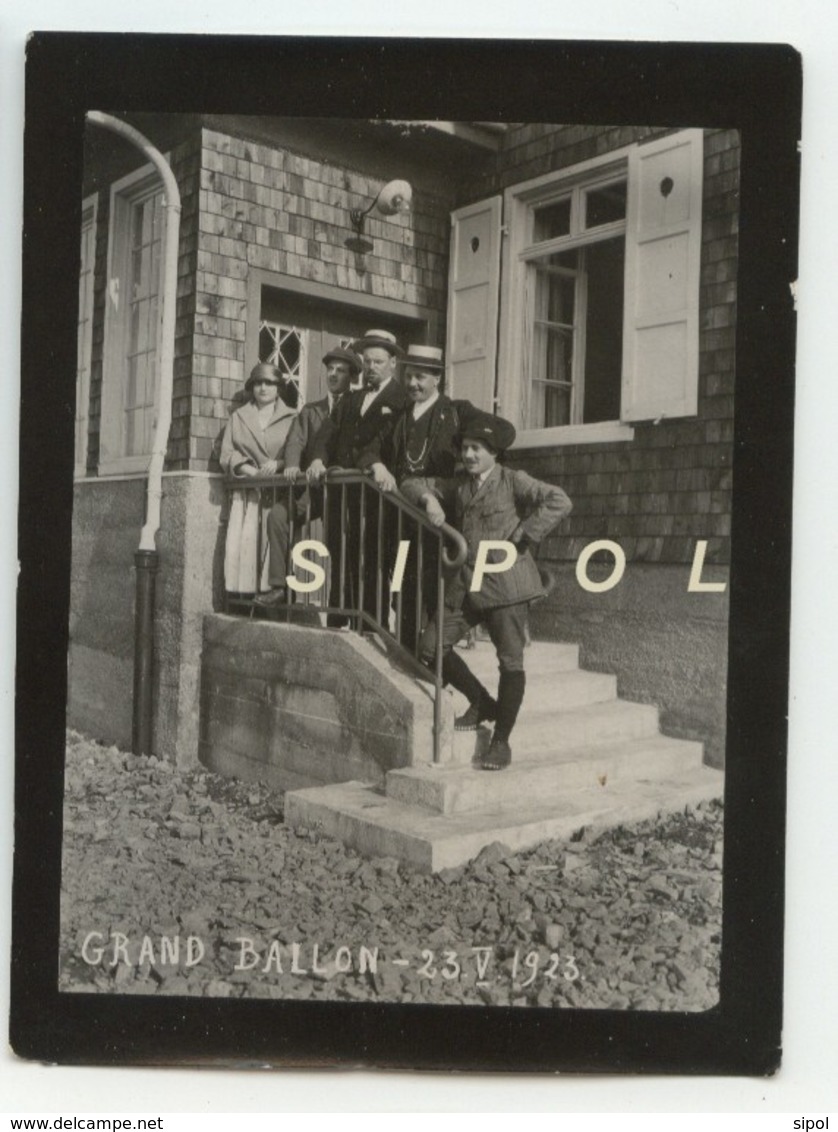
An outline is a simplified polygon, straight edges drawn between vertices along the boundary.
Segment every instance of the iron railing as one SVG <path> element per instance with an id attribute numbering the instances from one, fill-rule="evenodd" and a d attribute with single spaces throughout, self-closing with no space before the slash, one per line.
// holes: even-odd
<path id="1" fill-rule="evenodd" d="M 384 492 L 366 473 L 343 469 L 328 471 L 323 478 L 310 484 L 302 474 L 292 484 L 280 475 L 227 481 L 227 490 L 255 492 L 260 503 L 256 588 L 260 586 L 268 550 L 262 515 L 280 502 L 284 503 L 288 527 L 286 575 L 293 575 L 290 550 L 302 539 L 311 539 L 316 519 L 322 520 L 322 542 L 329 551 L 328 562 L 306 555 L 324 566 L 327 580 L 315 591 L 299 592 L 287 587 L 285 600 L 272 606 L 269 616 L 292 622 L 301 609 L 322 615 L 328 624 L 346 620 L 357 633 L 375 633 L 392 657 L 415 676 L 434 685 L 433 758 L 438 763 L 440 751 L 442 668 L 442 632 L 436 634 L 437 647 L 431 670 L 418 659 L 419 642 L 426 618 L 435 613 L 439 627 L 443 621 L 446 576 L 466 561 L 467 545 L 462 535 L 446 523 L 438 527 L 432 524 L 424 511 L 394 492 Z M 255 600 L 257 594 L 225 593 L 225 611 L 252 616 L 262 609 Z M 390 575 L 399 564 L 403 581 L 390 604 Z"/>

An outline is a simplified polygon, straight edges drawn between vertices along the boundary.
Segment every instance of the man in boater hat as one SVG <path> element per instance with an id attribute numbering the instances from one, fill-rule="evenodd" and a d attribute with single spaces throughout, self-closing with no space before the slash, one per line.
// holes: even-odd
<path id="1" fill-rule="evenodd" d="M 469 701 L 469 709 L 454 722 L 457 730 L 473 730 L 486 720 L 495 724 L 489 749 L 480 756 L 477 764 L 484 770 L 502 770 L 511 762 L 510 736 L 523 700 L 526 681 L 523 662 L 528 605 L 546 593 L 530 547 L 544 538 L 571 510 L 572 505 L 562 488 L 535 479 L 523 471 L 506 469 L 499 461 L 515 439 L 515 427 L 505 419 L 474 409 L 463 417 L 459 434 L 463 471 L 450 478 L 427 477 L 406 479 L 400 488 L 407 499 L 423 507 L 435 526 L 447 521 L 462 532 L 468 545 L 468 557 L 458 576 L 446 585 L 444 621 L 441 630 L 444 681 L 460 691 Z M 481 622 L 485 624 L 498 657 L 499 685 L 496 701 L 452 648 L 468 629 Z M 509 567 L 497 572 L 483 573 L 478 590 L 471 590 L 477 564 L 505 565 L 508 559 L 504 549 L 490 549 L 485 557 L 481 551 L 481 541 L 510 542 L 518 555 Z M 433 665 L 439 628 L 434 617 L 421 637 L 420 656 L 429 665 Z"/>
<path id="2" fill-rule="evenodd" d="M 392 435 L 389 470 L 398 486 L 408 478 L 435 476 L 446 478 L 453 475 L 459 458 L 459 431 L 462 414 L 475 408 L 467 400 L 454 401 L 440 390 L 445 368 L 442 348 L 426 345 L 410 345 L 398 364 L 408 403 L 396 420 Z M 436 607 L 437 541 L 426 536 L 423 541 L 422 604 L 417 603 L 418 530 L 408 523 L 407 532 L 401 536 L 412 541 L 401 589 L 402 599 L 401 642 L 411 650 L 415 648 L 423 621 Z M 384 462 L 380 444 L 377 440 L 368 449 L 365 457 L 376 474 Z"/>
<path id="3" fill-rule="evenodd" d="M 394 335 L 385 330 L 370 330 L 352 345 L 353 351 L 362 357 L 364 387 L 346 394 L 333 419 L 326 420 L 315 438 L 312 462 L 307 472 L 308 480 L 318 482 L 329 468 L 371 470 L 375 482 L 386 491 L 395 488 L 395 481 L 390 471 L 392 433 L 396 418 L 406 401 L 403 384 L 396 377 L 397 363 L 403 352 Z M 388 577 L 393 551 L 389 532 L 384 532 L 382 561 L 378 562 L 378 535 L 377 508 L 369 508 L 364 529 L 364 555 L 365 567 L 364 610 L 374 616 L 376 612 L 376 587 L 370 579 L 379 571 L 382 575 L 384 600 L 382 612 L 387 609 Z M 342 595 L 342 605 L 357 605 L 360 586 L 359 559 L 361 543 L 360 522 L 360 488 L 349 489 L 346 527 L 347 571 L 352 593 Z M 340 498 L 336 489 L 329 496 L 334 502 Z M 382 458 L 376 462 L 372 450 Z"/>

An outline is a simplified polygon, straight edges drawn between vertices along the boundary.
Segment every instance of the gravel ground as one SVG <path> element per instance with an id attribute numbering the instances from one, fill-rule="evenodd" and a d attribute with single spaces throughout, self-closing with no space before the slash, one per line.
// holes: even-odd
<path id="1" fill-rule="evenodd" d="M 353 1000 L 693 1011 L 709 1009 L 717 1002 L 721 915 L 722 805 L 711 802 L 656 821 L 635 824 L 569 843 L 551 842 L 513 856 L 496 844 L 469 865 L 425 876 L 391 858 L 366 859 L 315 833 L 296 833 L 282 824 L 282 794 L 201 771 L 183 774 L 154 758 L 137 757 L 69 733 L 67 753 L 59 988 L 66 991 L 238 997 Z"/>

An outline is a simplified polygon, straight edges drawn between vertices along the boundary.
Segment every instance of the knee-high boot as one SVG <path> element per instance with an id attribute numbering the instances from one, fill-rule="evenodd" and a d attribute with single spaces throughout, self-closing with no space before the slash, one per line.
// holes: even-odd
<path id="1" fill-rule="evenodd" d="M 460 656 L 452 650 L 443 657 L 442 670 L 443 681 L 462 693 L 469 701 L 469 710 L 455 721 L 456 730 L 475 730 L 483 720 L 491 720 L 495 719 L 496 702 L 483 685 L 474 675 Z"/>
<path id="2" fill-rule="evenodd" d="M 499 686 L 494 739 L 508 741 L 510 735 L 516 721 L 524 696 L 526 681 L 525 671 L 514 671 L 512 672 L 501 672 Z"/>

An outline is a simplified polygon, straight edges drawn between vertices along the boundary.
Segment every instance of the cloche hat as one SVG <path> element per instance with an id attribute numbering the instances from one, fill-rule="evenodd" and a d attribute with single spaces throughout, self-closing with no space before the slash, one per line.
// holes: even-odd
<path id="1" fill-rule="evenodd" d="M 245 390 L 250 391 L 257 379 L 267 380 L 281 388 L 285 383 L 285 378 L 281 371 L 275 366 L 269 363 L 259 362 L 252 369 L 245 384 Z"/>

